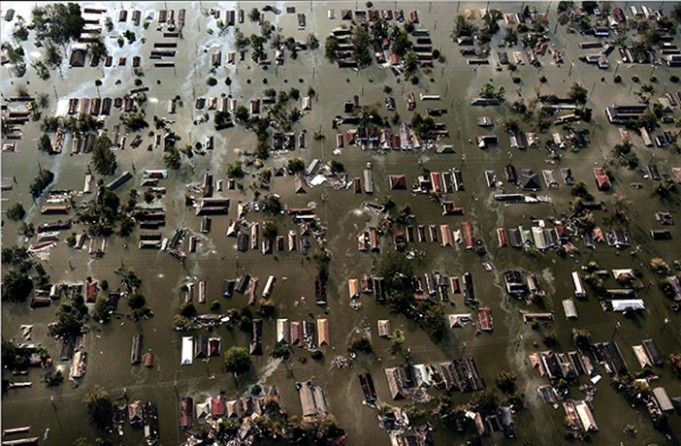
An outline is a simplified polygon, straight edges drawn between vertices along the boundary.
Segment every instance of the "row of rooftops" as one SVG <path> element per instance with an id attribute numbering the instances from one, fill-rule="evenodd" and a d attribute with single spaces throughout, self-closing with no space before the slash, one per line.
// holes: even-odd
<path id="1" fill-rule="evenodd" d="M 438 364 L 425 364 L 399 365 L 385 369 L 386 377 L 392 400 L 409 398 L 417 388 L 425 388 L 432 387 L 454 391 L 468 392 L 480 390 L 485 388 L 485 382 L 480 376 L 474 359 L 470 356 Z M 373 384 L 368 377 L 360 378 L 360 383 L 365 394 L 365 398 L 375 398 L 375 390 L 371 391 Z"/>

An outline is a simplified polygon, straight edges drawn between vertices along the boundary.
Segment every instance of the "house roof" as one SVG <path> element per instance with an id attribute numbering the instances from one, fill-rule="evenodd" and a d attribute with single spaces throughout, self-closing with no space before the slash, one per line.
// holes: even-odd
<path id="1" fill-rule="evenodd" d="M 407 184 L 405 175 L 390 175 L 389 177 L 389 181 L 391 190 L 406 190 L 407 188 Z"/>
<path id="2" fill-rule="evenodd" d="M 540 181 L 538 175 L 531 170 L 523 170 L 519 179 L 520 187 L 524 190 L 529 190 L 533 191 L 540 190 L 541 186 Z"/>
<path id="3" fill-rule="evenodd" d="M 400 379 L 398 369 L 395 367 L 385 369 L 385 372 L 390 392 L 393 399 L 403 398 L 402 387 L 400 383 Z"/>
<path id="4" fill-rule="evenodd" d="M 317 319 L 317 324 L 318 344 L 321 348 L 322 345 L 330 345 L 329 333 L 328 324 L 328 319 Z"/>
<path id="5" fill-rule="evenodd" d="M 294 187 L 295 193 L 306 193 L 306 189 L 305 188 L 306 184 L 304 179 L 301 177 L 297 177 L 294 183 Z"/>

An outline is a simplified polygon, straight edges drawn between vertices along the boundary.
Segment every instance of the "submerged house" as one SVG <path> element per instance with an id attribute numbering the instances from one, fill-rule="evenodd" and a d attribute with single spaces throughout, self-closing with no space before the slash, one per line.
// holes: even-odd
<path id="1" fill-rule="evenodd" d="M 527 169 L 522 171 L 519 181 L 519 185 L 523 190 L 530 191 L 537 191 L 541 190 L 541 184 L 538 175 L 531 170 Z"/>

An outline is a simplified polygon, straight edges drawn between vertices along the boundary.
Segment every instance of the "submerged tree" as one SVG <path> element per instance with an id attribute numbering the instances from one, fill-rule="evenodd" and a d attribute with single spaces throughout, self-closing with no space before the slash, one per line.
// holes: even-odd
<path id="1" fill-rule="evenodd" d="M 89 391 L 85 399 L 88 409 L 88 413 L 92 422 L 101 430 L 106 431 L 110 429 L 113 415 L 113 403 L 107 391 L 103 387 L 96 385 L 93 389 Z"/>
<path id="2" fill-rule="evenodd" d="M 108 137 L 104 136 L 100 136 L 95 139 L 92 156 L 92 161 L 96 172 L 101 175 L 110 175 L 115 171 L 116 165 L 116 157 L 111 149 L 112 143 Z"/>
<path id="3" fill-rule="evenodd" d="M 251 361 L 249 353 L 246 348 L 232 346 L 225 353 L 224 357 L 225 367 L 227 371 L 236 375 L 242 374 L 248 372 L 251 367 Z"/>

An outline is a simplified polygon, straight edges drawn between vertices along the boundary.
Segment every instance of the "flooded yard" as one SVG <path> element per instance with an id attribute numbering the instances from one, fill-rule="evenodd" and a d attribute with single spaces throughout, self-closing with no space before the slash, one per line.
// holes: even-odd
<path id="1" fill-rule="evenodd" d="M 40 369 L 29 369 L 30 388 L 8 390 L 2 397 L 2 427 L 31 425 L 31 434 L 45 436 L 41 444 L 70 444 L 81 435 L 93 440 L 99 434 L 89 423 L 85 398 L 94 385 L 104 386 L 115 400 L 155 400 L 159 408 L 160 444 L 179 444 L 187 439 L 178 424 L 180 397 L 193 394 L 196 400 L 223 391 L 233 400 L 256 382 L 279 389 L 282 408 L 290 414 L 302 413 L 296 383 L 311 379 L 325 390 L 329 408 L 351 444 L 391 444 L 373 409 L 364 405 L 358 374 L 371 372 L 380 401 L 404 407 L 407 401 L 392 401 L 383 369 L 404 362 L 390 353 L 391 341 L 377 336 L 376 320 L 389 319 L 393 329 L 402 329 L 412 362 L 437 364 L 472 355 L 487 387 L 494 387 L 498 370 L 513 370 L 526 407 L 514 415 L 518 439 L 483 438 L 483 444 L 566 444 L 565 412 L 543 402 L 536 388 L 548 382 L 530 363 L 527 355 L 547 349 L 542 341 L 547 332 L 556 335 L 555 351 L 571 352 L 573 328 L 589 330 L 592 342 L 616 341 L 632 373 L 640 370 L 631 346 L 652 337 L 665 358 L 681 351 L 681 320 L 657 286 L 658 276 L 649 266 L 650 259 L 681 260 L 679 225 L 669 227 L 673 240 L 652 241 L 648 229 L 659 227 L 654 212 L 666 210 L 681 219 L 679 193 L 664 201 L 650 195 L 657 182 L 643 176 L 646 164 L 655 161 L 666 178 L 681 161 L 670 149 L 647 148 L 631 133 L 642 166 L 634 171 L 613 167 L 613 190 L 598 192 L 591 171 L 606 162 L 621 136 L 605 115 L 606 105 L 638 102 L 631 76 L 647 79 L 655 72 L 657 94 L 681 91 L 670 79 L 677 67 L 617 64 L 617 52 L 611 55 L 611 68 L 605 71 L 579 61 L 581 37 L 556 26 L 556 4 L 511 2 L 489 6 L 516 12 L 525 4 L 550 13 L 550 48 L 564 52 L 566 63 L 556 66 L 548 55 L 541 58 L 542 67 L 519 66 L 516 72 L 496 69 L 496 44 L 492 44 L 491 64 L 471 69 L 450 36 L 456 13 L 482 10 L 486 3 L 428 2 L 373 2 L 375 9 L 419 10 L 420 27 L 430 30 L 433 43 L 447 61 L 420 71 L 415 85 L 378 64 L 356 71 L 325 61 L 323 40 L 340 21 L 340 10 L 367 9 L 362 2 L 276 2 L 281 14 L 267 13 L 267 19 L 284 34 L 302 42 L 313 31 L 323 45 L 317 50 L 299 51 L 297 59 L 287 58 L 283 65 L 258 66 L 249 58 L 211 70 L 211 54 L 219 48 L 224 56 L 235 49 L 235 28 L 249 35 L 259 28 L 247 18 L 221 35 L 207 11 L 263 8 L 264 2 L 171 2 L 166 8 L 188 10 L 173 69 L 153 67 L 149 54 L 155 42 L 164 40 L 156 26 L 161 3 L 83 4 L 107 8 L 106 16 L 117 17 L 119 8 L 141 11 L 150 28 L 115 21 L 105 41 L 112 58 L 128 57 L 128 67 L 68 68 L 68 56 L 46 83 L 31 68 L 23 78 L 15 78 L 7 65 L 1 68 L 3 97 L 15 96 L 17 85 L 25 85 L 30 94 L 48 93 L 50 103 L 43 116 L 55 116 L 58 102 L 71 98 L 122 97 L 136 86 L 129 60 L 136 54 L 142 56 L 143 85 L 149 88 L 144 108 L 150 127 L 139 132 L 141 144 L 116 150 L 117 174 L 130 170 L 134 178 L 115 191 L 122 197 L 141 185 L 143 169 L 165 169 L 162 148 L 154 146 L 153 116 L 168 118 L 183 147 L 214 137 L 214 150 L 196 154 L 161 182 L 166 219 L 162 237 L 171 237 L 176 228 L 185 228 L 200 241 L 183 265 L 164 251 L 137 249 L 140 230 L 125 238 L 110 237 L 105 253 L 99 260 L 60 241 L 43 263 L 52 283 L 84 282 L 88 276 L 119 287 L 118 267 L 132 268 L 143 281 L 141 290 L 154 317 L 137 323 L 118 315 L 105 325 L 90 320 L 83 344 L 88 354 L 87 373 L 78 386 L 45 387 Z M 245 165 L 244 192 L 227 189 L 227 166 L 256 145 L 256 135 L 240 124 L 218 132 L 211 123 L 197 123 L 207 111 L 194 108 L 196 98 L 229 96 L 244 106 L 268 89 L 287 90 L 295 86 L 304 97 L 309 88 L 315 89 L 311 112 L 303 112 L 293 131 L 307 131 L 307 148 L 273 154 L 263 163 L 270 168 L 284 166 L 290 158 L 342 162 L 351 182 L 371 163 L 374 181 L 373 195 L 335 189 L 327 183 L 296 194 L 292 175 L 273 176 L 269 190 L 291 209 L 315 205 L 331 256 L 327 306 L 315 305 L 316 242 L 307 257 L 299 251 L 262 255 L 259 250 L 236 251 L 236 238 L 226 236 L 231 218 L 236 218 L 238 202 L 254 201 L 257 168 Z M 446 276 L 472 275 L 477 300 L 494 314 L 494 331 L 477 333 L 475 326 L 447 329 L 441 341 L 434 344 L 417 323 L 376 302 L 373 295 L 361 295 L 361 309 L 351 309 L 347 279 L 378 274 L 382 258 L 394 249 L 391 235 L 382 236 L 380 252 L 358 252 L 356 234 L 379 220 L 363 204 L 368 201 L 382 202 L 388 194 L 399 208 L 408 204 L 415 218 L 411 225 L 448 225 L 453 231 L 470 221 L 488 254 L 484 259 L 461 244 L 446 248 L 437 242 L 412 242 L 407 248 L 425 252 L 412 262 L 415 273 L 438 272 Z M 551 250 L 530 254 L 497 244 L 497 228 L 531 227 L 534 220 L 564 219 L 572 199 L 569 185 L 536 193 L 550 197 L 550 203 L 509 204 L 495 200 L 496 190 L 486 185 L 484 170 L 494 170 L 500 182 L 510 161 L 519 171 L 569 168 L 608 209 L 615 193 L 628 199 L 630 249 L 617 249 L 600 242 L 593 251 L 573 236 L 576 251 L 563 258 Z M 253 371 L 237 379 L 225 372 L 221 356 L 180 366 L 182 334 L 174 329 L 173 320 L 184 297 L 181 286 L 191 280 L 207 280 L 207 303 L 196 303 L 199 314 L 208 313 L 212 301 L 220 301 L 222 311 L 247 306 L 247 296 L 222 297 L 223 281 L 245 273 L 259 278 L 261 291 L 269 274 L 278 277 L 272 296 L 277 314 L 263 325 L 264 355 L 252 356 Z M 434 105 L 448 110 L 435 120 L 446 124 L 450 135 L 439 142 L 453 145 L 454 154 L 431 151 L 367 150 L 349 145 L 337 151 L 335 135 L 354 126 L 333 127 L 333 120 L 356 94 L 362 105 L 376 105 L 381 115 L 409 122 L 414 112 L 407 109 L 407 93 L 441 95 L 436 105 L 417 99 L 416 111 L 423 115 Z M 575 80 L 588 89 L 592 119 L 587 149 L 560 151 L 561 159 L 551 166 L 545 148 L 512 149 L 502 123 L 513 115 L 512 102 L 551 93 L 564 97 Z M 28 122 L 14 152 L 2 153 L 2 182 L 13 187 L 3 193 L 2 247 L 37 243 L 17 235 L 19 224 L 4 217 L 6 206 L 20 201 L 28 213 L 24 219 L 37 225 L 56 217 L 41 215 L 42 198 L 34 203 L 28 187 L 41 168 L 56 174 L 51 189 L 81 189 L 92 158 L 90 154 L 65 152 L 51 157 L 37 150 L 41 122 Z M 654 428 L 648 413 L 635 411 L 610 385 L 611 377 L 604 374 L 593 400 L 593 413 L 600 431 L 591 435 L 591 444 L 678 444 L 681 430 L 678 413 L 669 414 L 670 440 Z M 602 310 L 594 291 L 576 303 L 579 319 L 566 320 L 561 301 L 574 296 L 571 274 L 594 260 L 600 269 L 639 268 L 644 287 L 636 292 L 646 309 L 632 318 Z M 270 357 L 276 338 L 276 317 L 299 321 L 329 320 L 330 346 L 323 347 L 324 359 L 314 360 L 300 347 L 286 364 Z M 21 325 L 34 324 L 32 343 L 45 345 L 56 361 L 62 344 L 48 334 L 56 306 L 32 309 L 25 303 L 2 303 L 2 339 L 21 342 Z M 184 202 L 188 184 L 199 184 L 207 171 L 226 187 L 215 195 L 230 198 L 229 215 L 212 217 L 211 233 L 201 234 L 201 218 Z M 410 193 L 422 171 L 440 172 L 461 169 L 466 187 L 445 197 L 464 209 L 463 215 L 443 215 L 441 205 L 424 194 Z M 537 276 L 546 294 L 541 307 L 514 300 L 506 292 L 503 273 L 510 269 Z M 375 354 L 361 354 L 342 370 L 333 363 L 337 356 L 346 356 L 351 333 L 368 329 Z M 506 101 L 498 107 L 474 107 L 469 104 L 487 82 L 506 88 Z M 250 334 L 221 326 L 192 333 L 220 336 L 223 352 L 232 345 L 248 347 Z M 144 334 L 144 347 L 157 357 L 153 368 L 129 365 L 130 341 L 135 334 Z M 474 431 L 462 434 L 430 417 L 435 444 L 463 444 Z M 666 363 L 652 387 L 664 386 L 671 397 L 681 396 L 681 383 Z M 553 312 L 554 320 L 538 327 L 523 322 L 521 311 Z M 460 294 L 450 294 L 444 315 L 471 312 Z M 126 425 L 124 438 L 114 438 L 117 444 L 139 444 L 144 432 Z M 500 145 L 482 150 L 475 145 L 476 136 L 490 133 L 499 135 Z M 275 217 L 279 235 L 298 228 L 288 214 Z M 130 28 L 139 36 L 135 44 L 118 47 L 115 36 Z M 32 36 L 24 45 L 28 65 L 42 56 Z M 407 190 L 389 190 L 388 175 L 406 174 Z M 11 7 L 29 21 L 31 5 L 3 2 L 2 10 Z M 121 113 L 115 108 L 104 124 L 111 139 Z M 395 113 L 384 110 L 386 85 L 397 102 Z M 285 11 L 289 6 L 308 17 L 305 29 L 298 29 L 296 15 Z M 495 126 L 482 130 L 476 119 L 490 116 Z M 471 394 L 451 393 L 456 405 L 468 402 Z M 594 211 L 596 224 L 603 226 L 609 210 Z M 249 212 L 247 221 L 265 222 L 263 212 Z M 168 114 L 168 101 L 180 96 L 176 113 Z M 2 20 L 3 42 L 11 35 L 11 25 Z M 632 439 L 622 432 L 630 423 L 639 433 Z M 583 399 L 585 395 L 572 385 L 569 398 Z M 210 88 L 205 80 L 212 74 L 219 82 Z M 613 83 L 615 66 L 624 82 Z M 562 128 L 553 125 L 541 140 Z M 326 137 L 316 141 L 311 135 L 319 130 Z M 521 192 L 505 183 L 506 193 Z M 436 403 L 418 405 L 430 412 Z M 118 310 L 127 312 L 127 304 L 121 300 Z M 3 369 L 4 379 L 18 380 Z M 528 130 L 534 123 L 520 122 Z M 641 190 L 629 185 L 640 181 Z M 87 204 L 87 196 L 75 200 Z"/>

